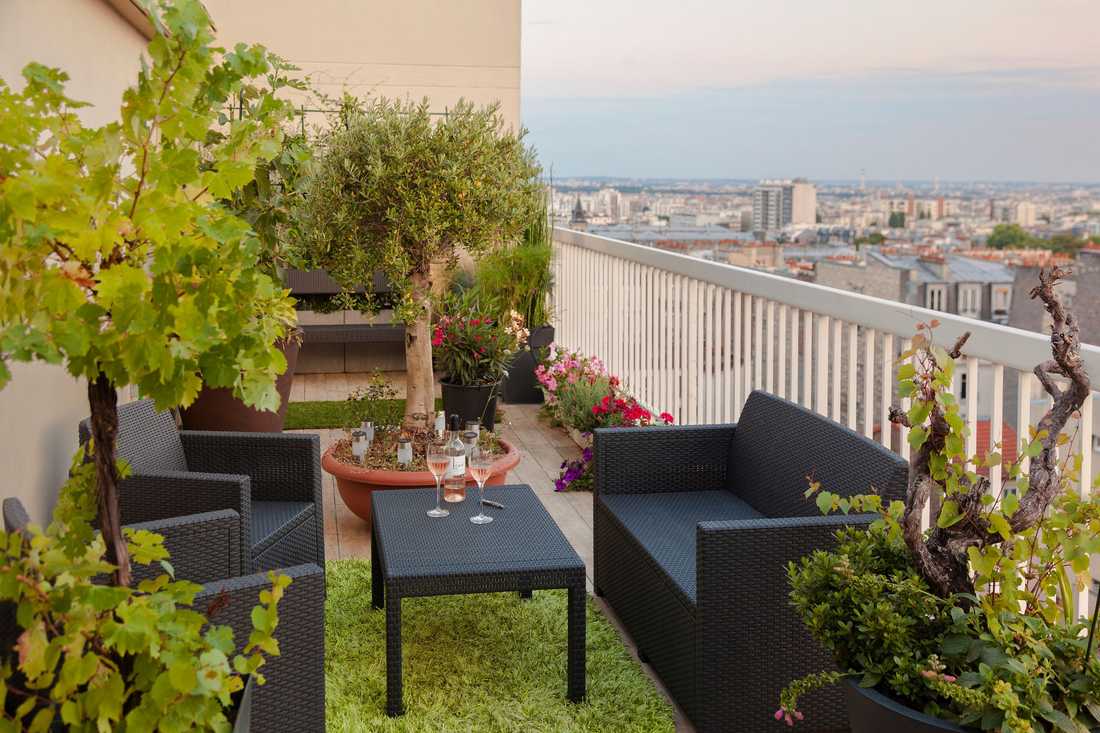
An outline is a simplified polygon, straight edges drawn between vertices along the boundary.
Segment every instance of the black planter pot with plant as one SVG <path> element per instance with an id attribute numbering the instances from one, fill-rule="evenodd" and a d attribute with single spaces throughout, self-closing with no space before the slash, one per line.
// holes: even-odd
<path id="1" fill-rule="evenodd" d="M 878 733 L 885 731 L 892 733 L 966 733 L 975 730 L 961 727 L 953 723 L 933 717 L 908 707 L 872 688 L 862 688 L 856 681 L 848 679 L 845 687 L 849 716 L 849 721 L 852 733 Z"/>
<path id="2" fill-rule="evenodd" d="M 517 353 L 504 380 L 502 394 L 504 401 L 511 404 L 541 404 L 543 400 L 543 393 L 535 376 L 535 369 L 545 350 L 554 340 L 555 331 L 553 326 L 545 325 L 531 329 L 526 348 Z"/>
<path id="3" fill-rule="evenodd" d="M 500 390 L 500 383 L 485 385 L 464 385 L 441 381 L 443 409 L 447 415 L 457 414 L 463 424 L 476 420 L 487 430 L 495 430 L 495 417 L 497 401 Z"/>

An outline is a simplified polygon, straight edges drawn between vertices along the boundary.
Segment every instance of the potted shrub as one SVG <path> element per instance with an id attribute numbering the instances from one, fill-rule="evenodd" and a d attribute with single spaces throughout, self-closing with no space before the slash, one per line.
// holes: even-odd
<path id="1" fill-rule="evenodd" d="M 503 382 L 502 395 L 506 403 L 535 404 L 543 402 L 543 395 L 535 375 L 535 368 L 554 339 L 554 329 L 550 322 L 549 296 L 552 288 L 551 264 L 553 256 L 552 231 L 547 198 L 543 197 L 522 237 L 518 242 L 486 255 L 477 263 L 475 289 L 482 307 L 489 308 L 498 320 L 507 318 L 513 312 L 518 312 L 529 332 L 527 343 L 516 354 L 509 366 Z"/>
<path id="2" fill-rule="evenodd" d="M 274 380 L 286 367 L 274 344 L 293 322 L 292 304 L 278 284 L 257 267 L 258 242 L 248 225 L 216 201 L 248 182 L 257 163 L 277 152 L 291 107 L 272 104 L 248 120 L 234 120 L 220 144 L 205 144 L 224 107 L 252 76 L 267 73 L 271 61 L 263 47 L 240 45 L 228 53 L 214 46 L 210 20 L 199 0 L 179 0 L 147 5 L 155 34 L 136 84 L 124 93 L 121 121 L 90 129 L 73 111 L 82 104 L 65 97 L 66 73 L 33 63 L 24 68 L 25 87 L 17 93 L 0 81 L 0 293 L 0 388 L 10 379 L 8 360 L 57 362 L 87 381 L 92 433 L 91 456 L 78 452 L 50 529 L 3 537 L 0 600 L 17 603 L 18 656 L 2 665 L 10 716 L 33 730 L 46 730 L 56 719 L 78 728 L 147 730 L 191 727 L 226 728 L 231 693 L 243 689 L 242 675 L 255 674 L 265 653 L 274 653 L 275 605 L 290 579 L 276 577 L 253 613 L 255 629 L 243 654 L 229 660 L 235 646 L 225 629 L 204 628 L 207 618 L 187 607 L 199 587 L 162 576 L 132 588 L 131 554 L 137 563 L 168 561 L 161 538 L 148 532 L 121 532 L 117 481 L 126 469 L 116 458 L 117 387 L 135 385 L 163 409 L 191 402 L 206 378 L 260 407 L 278 407 Z M 114 585 L 92 583 L 109 573 Z"/>
<path id="3" fill-rule="evenodd" d="M 835 549 L 818 551 L 789 568 L 792 601 L 810 631 L 836 659 L 838 670 L 814 674 L 796 681 L 783 691 L 776 718 L 791 723 L 803 717 L 796 706 L 800 694 L 823 685 L 845 680 L 853 733 L 887 730 L 1086 731 L 1100 728 L 1100 662 L 1096 655 L 1096 612 L 1089 621 L 1079 618 L 1073 594 L 1090 585 L 1089 557 L 1100 550 L 1100 498 L 1079 493 L 1080 458 L 1071 454 L 1066 426 L 1090 394 L 1090 382 L 1080 357 L 1077 320 L 1060 302 L 1054 288 L 1065 272 L 1056 268 L 1040 271 L 1040 284 L 1030 295 L 1041 299 L 1052 320 L 1052 358 L 1034 371 L 1052 402 L 1021 448 L 1021 459 L 1002 466 L 1003 485 L 991 486 L 986 468 L 1002 463 L 1001 450 L 981 459 L 964 455 L 965 425 L 949 388 L 967 333 L 949 351 L 932 342 L 934 323 L 922 324 L 899 368 L 900 395 L 912 398 L 909 410 L 891 409 L 892 422 L 908 427 L 912 454 L 907 501 L 885 505 L 874 493 L 845 500 L 811 482 L 808 492 L 823 510 L 879 512 L 881 518 L 867 530 L 843 529 Z M 921 515 L 935 495 L 939 504 L 929 531 L 921 532 Z"/>
<path id="4" fill-rule="evenodd" d="M 221 203 L 250 224 L 261 246 L 258 258 L 260 267 L 274 282 L 282 282 L 284 270 L 301 265 L 300 231 L 295 213 L 304 195 L 305 170 L 313 154 L 303 128 L 284 130 L 281 147 L 274 157 L 261 159 L 256 162 L 252 180 L 221 198 Z M 195 400 L 179 412 L 186 429 L 268 432 L 282 432 L 301 343 L 301 331 L 295 328 L 276 343 L 288 366 L 275 380 L 280 403 L 277 410 L 258 409 L 247 404 L 236 395 L 230 386 L 217 387 L 204 384 Z M 262 83 L 245 83 L 236 95 L 237 105 L 229 109 L 229 122 L 254 117 L 273 104 L 280 104 L 279 95 L 286 90 L 308 92 L 308 86 L 291 75 L 299 69 L 269 53 L 270 70 Z M 215 130 L 208 135 L 207 145 L 213 146 L 225 142 L 225 133 Z"/>
<path id="5" fill-rule="evenodd" d="M 442 316 L 434 328 L 432 341 L 437 367 L 443 375 L 441 382 L 443 405 L 446 415 L 458 414 L 463 423 L 476 420 L 489 431 L 494 430 L 497 399 L 502 381 L 516 353 L 525 344 L 528 335 L 521 317 L 513 311 L 510 318 L 503 322 L 462 306 L 455 314 Z"/>
<path id="6" fill-rule="evenodd" d="M 369 380 L 367 387 L 352 394 L 348 399 L 346 435 L 328 448 L 322 456 L 322 467 L 334 476 L 342 500 L 352 512 L 367 522 L 371 522 L 371 495 L 374 490 L 430 487 L 436 483 L 426 464 L 426 448 L 434 436 L 423 422 L 412 428 L 403 425 L 404 410 L 395 390 L 379 372 Z M 499 438 L 489 430 L 482 430 L 480 438 L 480 448 L 499 454 L 486 485 L 505 484 L 509 472 L 519 463 L 519 452 L 509 443 Z M 372 422 L 374 429 L 374 439 L 363 459 L 357 459 L 352 450 L 351 432 L 366 421 Z M 411 441 L 412 461 L 406 465 L 399 464 L 397 456 L 397 442 L 403 438 Z M 465 479 L 469 489 L 477 485 L 468 471 Z"/>
<path id="7" fill-rule="evenodd" d="M 397 298 L 394 317 L 406 324 L 405 348 L 407 379 L 405 422 L 411 426 L 413 414 L 432 412 L 435 392 L 432 358 L 433 263 L 455 265 L 460 251 L 476 257 L 521 235 L 539 194 L 535 153 L 523 143 L 523 134 L 506 131 L 495 105 L 479 110 L 463 100 L 440 119 L 433 118 L 426 101 L 417 104 L 381 99 L 363 107 L 347 99 L 342 124 L 334 125 L 317 146 L 323 153 L 315 160 L 303 209 L 312 266 L 324 269 L 348 290 L 373 282 L 378 271 L 388 280 Z"/>

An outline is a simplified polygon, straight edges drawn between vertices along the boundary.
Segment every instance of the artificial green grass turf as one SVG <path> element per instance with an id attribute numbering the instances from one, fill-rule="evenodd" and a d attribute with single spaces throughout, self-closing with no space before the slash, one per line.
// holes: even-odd
<path id="1" fill-rule="evenodd" d="M 624 646 L 617 632 L 589 600 L 587 616 L 587 698 L 578 705 L 566 701 L 566 591 L 536 591 L 532 600 L 522 601 L 514 594 L 486 594 L 406 599 L 402 602 L 405 715 L 395 719 L 385 717 L 385 612 L 370 607 L 370 565 L 361 559 L 327 562 L 326 639 L 327 731 L 479 731 L 650 733 L 675 731 L 671 708 Z"/>
<path id="2" fill-rule="evenodd" d="M 347 427 L 352 423 L 350 404 L 344 400 L 328 400 L 324 401 L 293 401 L 288 404 L 284 430 L 309 429 L 335 429 Z M 394 412 L 399 415 L 404 411 L 404 399 L 384 400 L 393 406 Z M 436 399 L 436 410 L 442 409 L 442 399 Z"/>

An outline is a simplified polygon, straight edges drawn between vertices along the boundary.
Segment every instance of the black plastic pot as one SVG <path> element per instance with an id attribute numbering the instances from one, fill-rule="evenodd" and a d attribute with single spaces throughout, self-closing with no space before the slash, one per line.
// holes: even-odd
<path id="1" fill-rule="evenodd" d="M 458 414 L 462 423 L 477 419 L 483 427 L 492 431 L 495 426 L 496 403 L 500 390 L 500 384 L 465 386 L 441 380 L 443 408 L 448 417 L 452 414 Z"/>
<path id="2" fill-rule="evenodd" d="M 912 709 L 873 689 L 860 687 L 855 681 L 847 680 L 846 689 L 850 725 L 852 733 L 881 733 L 885 731 L 892 733 L 974 733 L 974 729 L 964 728 L 952 723 L 933 717 Z"/>
<path id="3" fill-rule="evenodd" d="M 506 403 L 517 404 L 540 404 L 543 400 L 543 394 L 535 376 L 535 369 L 541 354 L 539 353 L 553 342 L 555 334 L 554 326 L 546 326 L 534 327 L 529 335 L 527 348 L 518 353 L 509 368 L 508 374 L 503 383 L 502 397 Z"/>

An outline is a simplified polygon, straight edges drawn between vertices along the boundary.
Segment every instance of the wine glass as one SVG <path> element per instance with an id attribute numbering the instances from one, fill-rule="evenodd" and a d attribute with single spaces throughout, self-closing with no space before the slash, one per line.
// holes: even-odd
<path id="1" fill-rule="evenodd" d="M 436 486 L 436 506 L 427 512 L 428 517 L 439 518 L 450 516 L 448 510 L 441 507 L 442 494 L 441 479 L 450 465 L 451 459 L 446 450 L 446 446 L 441 443 L 432 443 L 428 445 L 427 456 L 428 467 L 435 480 Z"/>
<path id="2" fill-rule="evenodd" d="M 477 515 L 470 517 L 470 521 L 476 524 L 486 524 L 493 521 L 493 518 L 485 514 L 483 501 L 484 495 L 484 486 L 492 471 L 493 457 L 488 451 L 475 447 L 472 452 L 470 464 L 470 473 L 477 483 L 479 490 L 479 499 L 478 503 L 479 511 Z"/>

